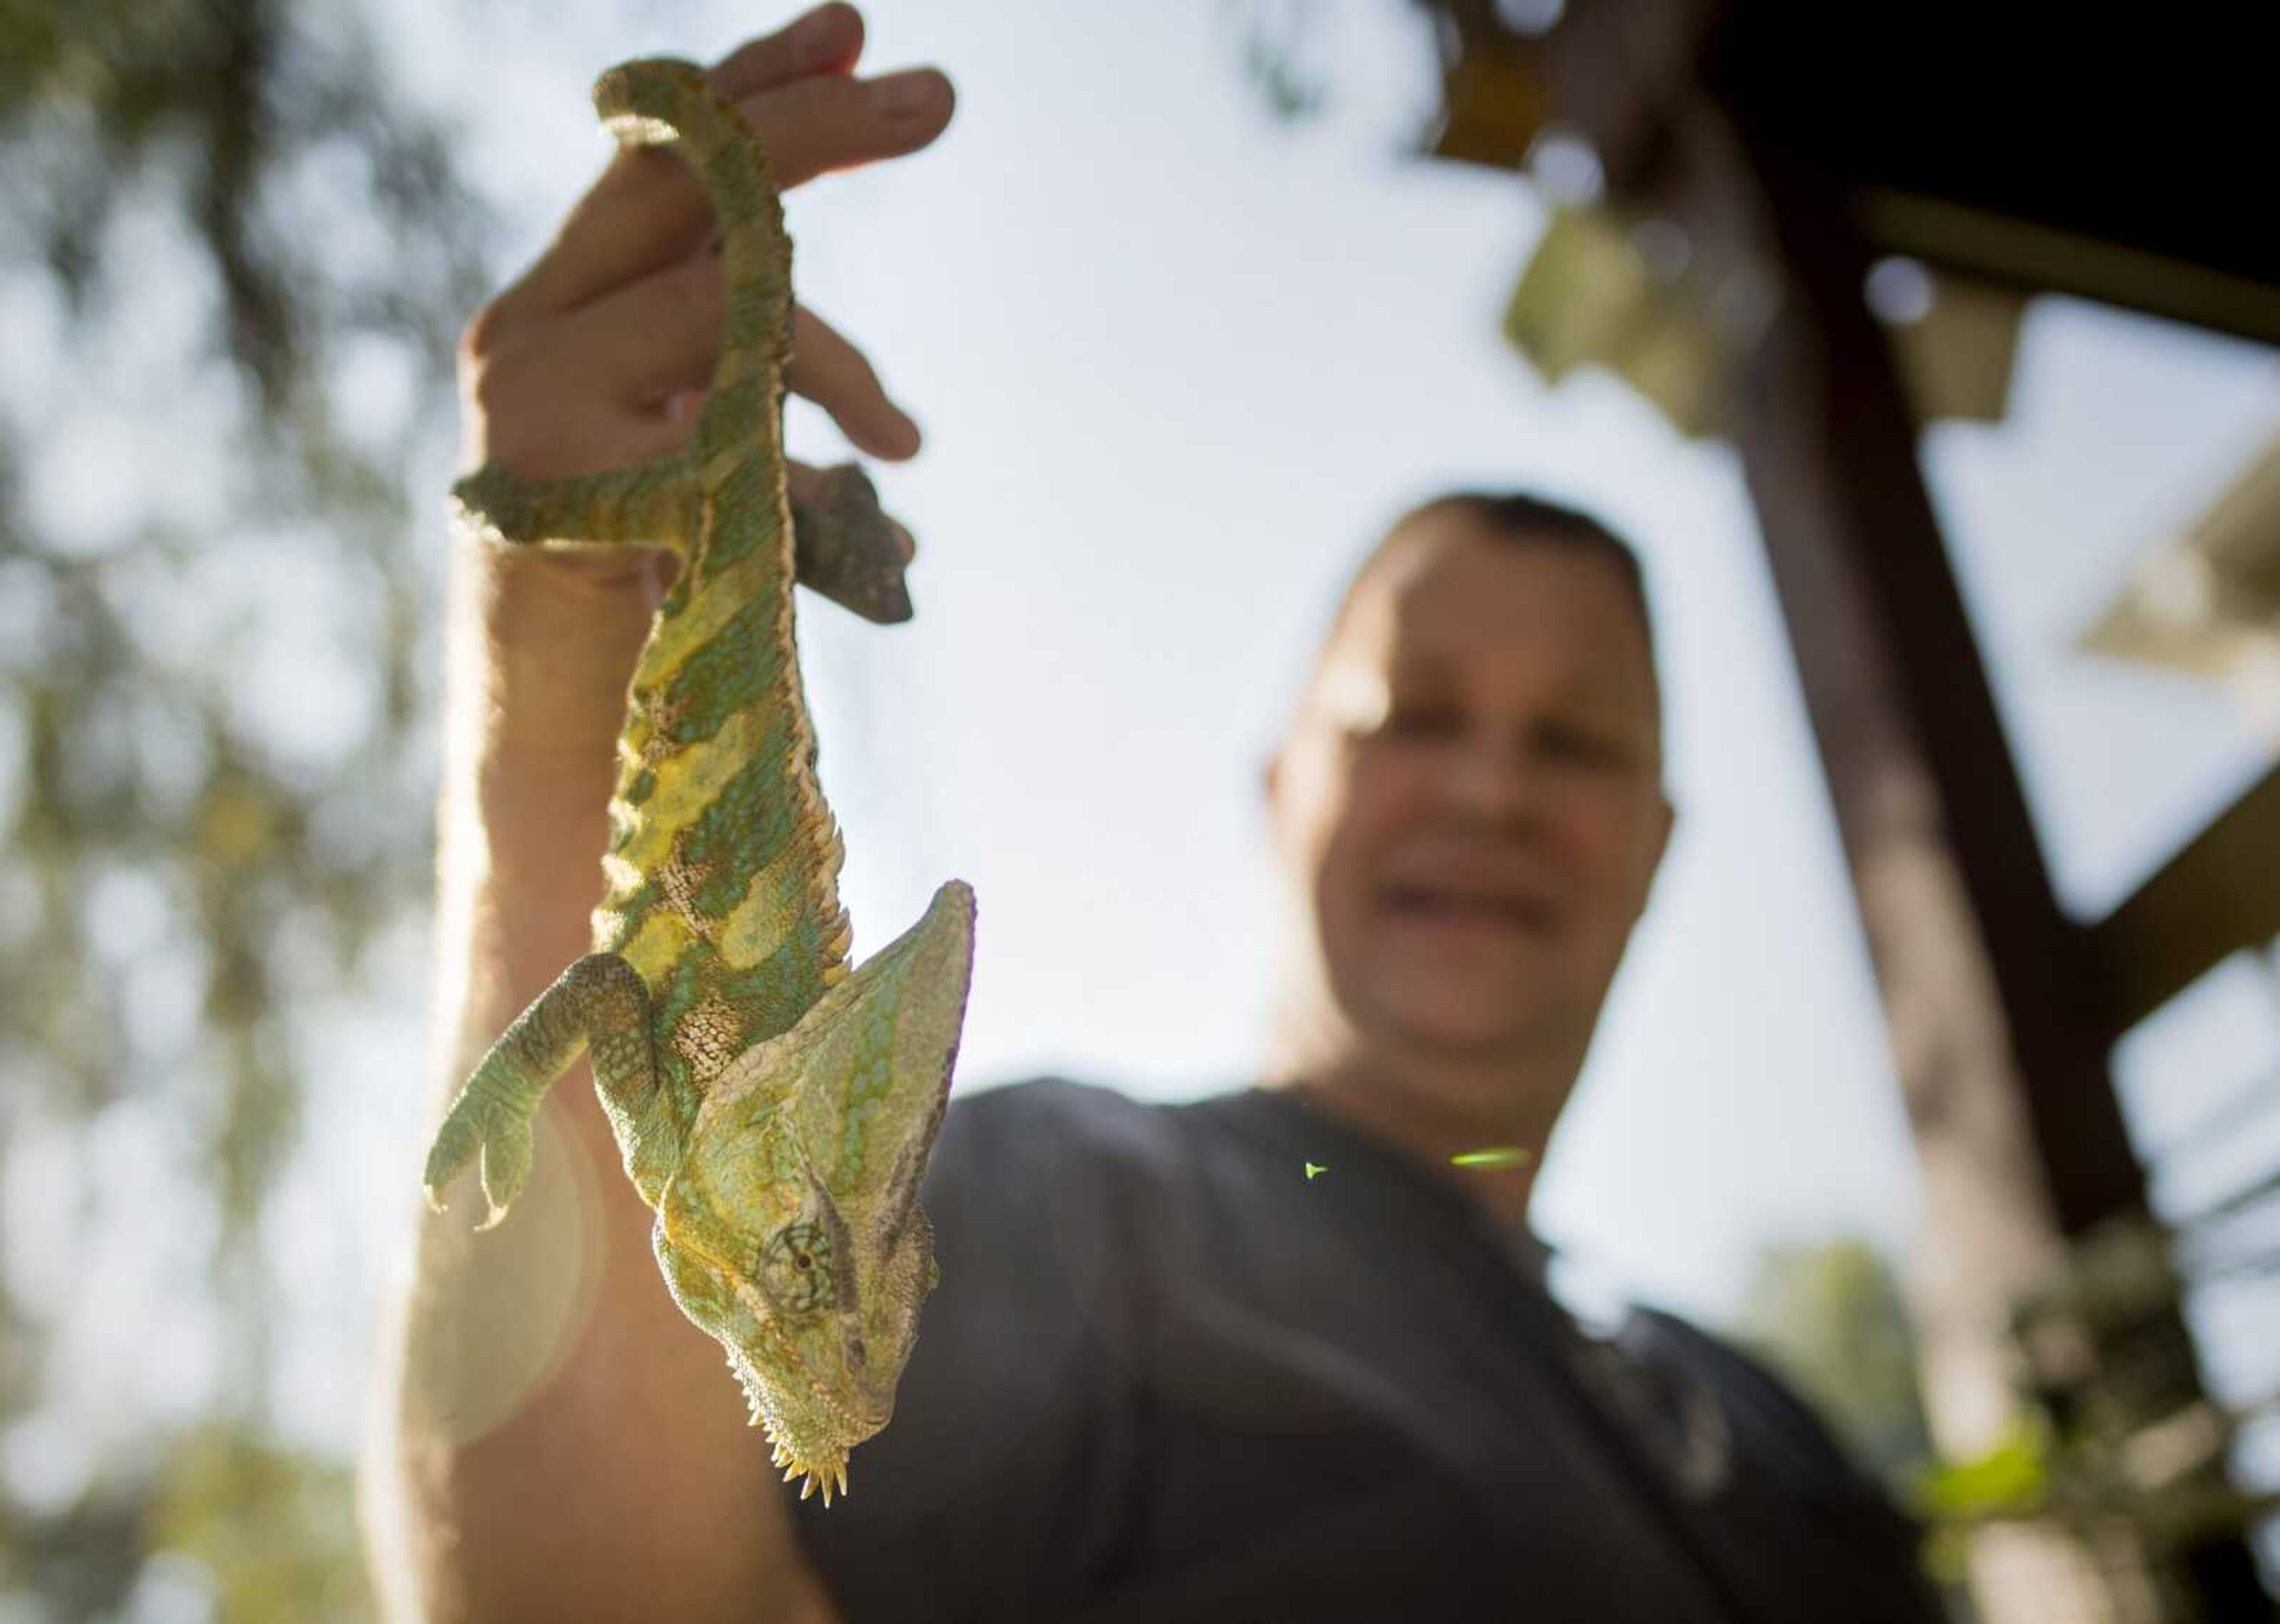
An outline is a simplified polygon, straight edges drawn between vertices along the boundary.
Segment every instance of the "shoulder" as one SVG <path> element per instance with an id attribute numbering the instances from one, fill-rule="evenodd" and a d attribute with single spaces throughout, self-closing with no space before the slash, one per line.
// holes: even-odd
<path id="1" fill-rule="evenodd" d="M 970 1184 L 1005 1192 L 1024 1180 L 1030 1189 L 1068 1179 L 1099 1192 L 1103 1180 L 1141 1184 L 1177 1175 L 1182 1132 L 1174 1108 L 1139 1101 L 1113 1089 L 1050 1076 L 993 1087 L 951 1099 L 929 1169 L 925 1193 L 968 1197 Z"/>
<path id="2" fill-rule="evenodd" d="M 951 1103 L 921 1187 L 921 1204 L 934 1225 L 943 1277 L 960 1283 L 959 1306 L 944 1312 L 1060 1325 L 1071 1337 L 1118 1350 L 1128 1361 L 1161 1312 L 1162 1296 L 1189 1277 L 1202 1242 L 1228 1201 L 1223 1162 L 1235 1154 L 1213 1120 L 1189 1105 L 1141 1102 L 1110 1088 L 1047 1078 L 994 1087 Z"/>
<path id="3" fill-rule="evenodd" d="M 952 1097 L 946 1117 L 945 1134 L 989 1137 L 1044 1132 L 1080 1143 L 1122 1140 L 1153 1131 L 1165 1112 L 1112 1088 L 1051 1076 L 993 1086 Z"/>
<path id="4" fill-rule="evenodd" d="M 920 1202 L 935 1225 L 944 1274 L 980 1288 L 965 1300 L 973 1307 L 1010 1312 L 1017 1301 L 1032 1313 L 1061 1312 L 1079 1284 L 1095 1299 L 1144 1246 L 1146 1213 L 1162 1199 L 1180 1165 L 1166 1107 L 1142 1103 L 1113 1089 L 1054 1077 L 1002 1085 L 952 1099 L 925 1174 Z"/>

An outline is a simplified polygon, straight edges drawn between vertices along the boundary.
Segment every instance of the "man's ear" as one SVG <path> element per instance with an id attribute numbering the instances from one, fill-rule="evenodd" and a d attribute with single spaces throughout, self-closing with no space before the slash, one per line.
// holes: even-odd
<path id="1" fill-rule="evenodd" d="M 1283 804 L 1288 785 L 1288 769 L 1285 759 L 1289 745 L 1286 741 L 1277 743 L 1262 762 L 1259 775 L 1259 804 L 1268 850 L 1279 858 L 1282 845 Z"/>
<path id="2" fill-rule="evenodd" d="M 1676 821 L 1676 810 L 1674 803 L 1666 791 L 1658 793 L 1657 802 L 1660 827 L 1654 833 L 1645 883 L 1642 888 L 1642 912 L 1645 895 L 1649 893 L 1667 854 Z"/>

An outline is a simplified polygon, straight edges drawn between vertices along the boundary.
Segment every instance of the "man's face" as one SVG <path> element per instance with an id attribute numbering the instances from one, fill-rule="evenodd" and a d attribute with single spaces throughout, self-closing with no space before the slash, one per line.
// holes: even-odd
<path id="1" fill-rule="evenodd" d="M 1366 1045 L 1491 1061 L 1587 1039 L 1667 841 L 1672 814 L 1661 791 L 1658 703 L 1645 629 L 1616 567 L 1603 558 L 1494 533 L 1472 516 L 1441 514 L 1413 521 L 1358 582 L 1290 736 L 1269 773 L 1276 843 L 1313 937 L 1333 1015 Z"/>

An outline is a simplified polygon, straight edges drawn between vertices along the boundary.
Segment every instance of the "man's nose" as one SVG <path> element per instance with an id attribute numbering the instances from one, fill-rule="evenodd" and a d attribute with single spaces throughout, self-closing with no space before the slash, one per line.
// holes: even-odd
<path id="1" fill-rule="evenodd" d="M 1479 816 L 1506 819 L 1532 813 L 1539 799 L 1540 780 L 1524 749 L 1506 734 L 1486 728 L 1473 728 L 1453 745 L 1439 780 L 1440 789 L 1448 804 Z"/>

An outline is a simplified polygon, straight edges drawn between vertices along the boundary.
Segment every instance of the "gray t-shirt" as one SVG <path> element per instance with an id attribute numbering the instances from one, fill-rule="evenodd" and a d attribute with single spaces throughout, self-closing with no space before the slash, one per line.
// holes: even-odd
<path id="1" fill-rule="evenodd" d="M 923 1187 L 943 1270 L 888 1429 L 853 1452 L 849 1500 L 798 1506 L 796 1526 L 851 1624 L 938 1620 L 1401 1620 L 1926 1623 L 1940 1615 L 1917 1566 L 1915 1530 L 1849 1465 L 1811 1415 L 1759 1366 L 1668 1315 L 1635 1310 L 1612 1339 L 1588 1336 L 1544 1289 L 1537 1249 L 1501 1235 L 1461 1192 L 1290 1095 L 1254 1089 L 1177 1107 L 1142 1104 L 1105 1089 L 1046 1080 L 954 1102 Z"/>

